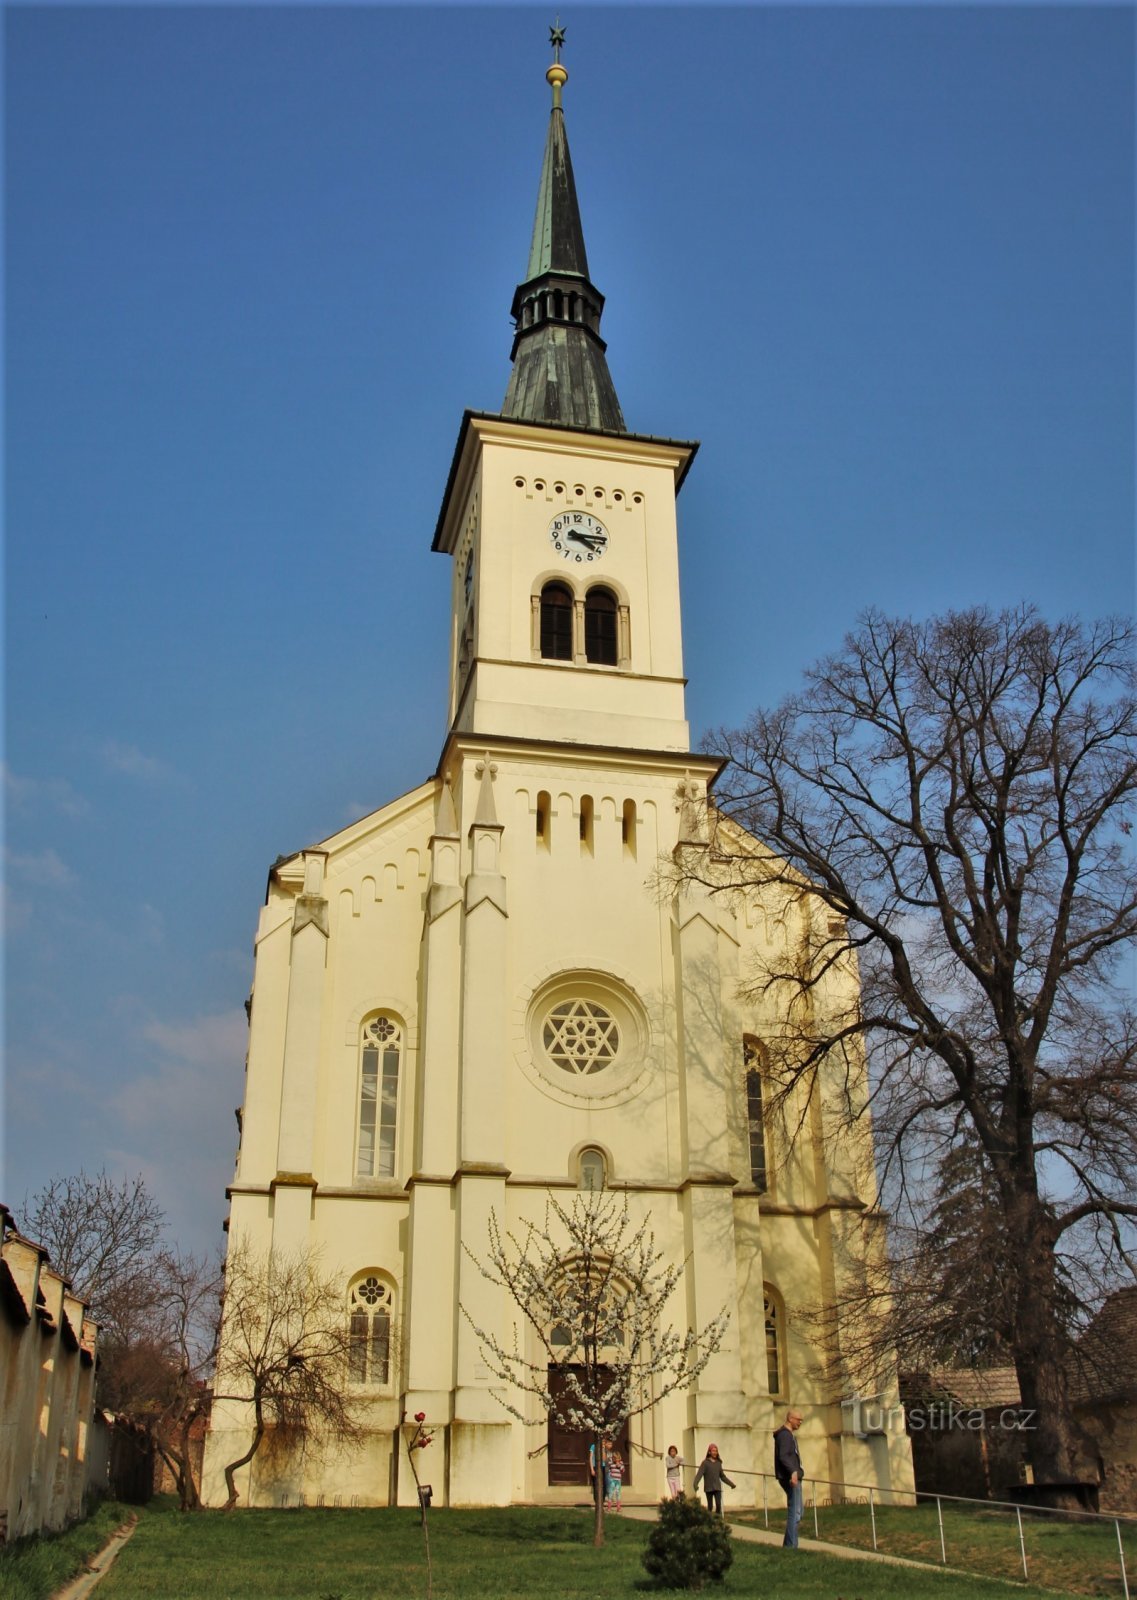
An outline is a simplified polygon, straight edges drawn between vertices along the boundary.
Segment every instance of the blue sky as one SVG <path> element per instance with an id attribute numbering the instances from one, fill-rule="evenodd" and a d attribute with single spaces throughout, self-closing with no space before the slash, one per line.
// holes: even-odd
<path id="1" fill-rule="evenodd" d="M 79 1165 L 147 1175 L 183 1245 L 201 1249 L 219 1241 L 240 1099 L 252 936 L 270 862 L 416 785 L 433 770 L 444 735 L 448 572 L 429 544 L 463 407 L 498 408 L 508 379 L 509 300 L 525 265 L 548 109 L 546 7 L 8 7 L 5 13 L 6 537 L 6 1200 Z M 679 504 L 688 708 L 695 734 L 784 695 L 870 604 L 918 616 L 979 601 L 1095 616 L 1134 604 L 1134 11 L 1120 7 L 652 7 L 566 8 L 567 121 L 593 278 L 605 294 L 609 364 L 631 429 L 703 442 Z"/>

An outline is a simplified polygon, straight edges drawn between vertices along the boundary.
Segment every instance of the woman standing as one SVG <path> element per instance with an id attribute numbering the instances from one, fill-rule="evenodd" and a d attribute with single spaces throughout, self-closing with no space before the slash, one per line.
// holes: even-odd
<path id="1" fill-rule="evenodd" d="M 727 1476 L 716 1444 L 711 1443 L 708 1447 L 706 1456 L 700 1465 L 695 1478 L 694 1487 L 697 1493 L 700 1482 L 704 1482 L 704 1487 L 708 1510 L 722 1516 L 722 1486 L 724 1482 L 731 1487 L 735 1487 L 734 1482 Z"/>

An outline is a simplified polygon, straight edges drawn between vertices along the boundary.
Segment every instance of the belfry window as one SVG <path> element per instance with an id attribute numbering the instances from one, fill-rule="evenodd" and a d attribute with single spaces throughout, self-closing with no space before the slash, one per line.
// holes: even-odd
<path id="1" fill-rule="evenodd" d="M 397 1109 L 402 1046 L 401 1029 L 393 1019 L 382 1015 L 365 1024 L 362 1046 L 357 1171 L 360 1177 L 393 1177 L 395 1172 Z"/>
<path id="2" fill-rule="evenodd" d="M 748 1148 L 752 1183 L 764 1193 L 768 1187 L 761 1047 L 756 1040 L 748 1036 L 743 1041 L 747 1114 Z"/>
<path id="3" fill-rule="evenodd" d="M 540 646 L 542 658 L 571 661 L 573 656 L 573 596 L 565 585 L 554 582 L 546 585 L 542 591 L 540 605 Z"/>
<path id="4" fill-rule="evenodd" d="M 594 664 L 616 666 L 618 659 L 618 610 L 616 597 L 609 589 L 597 587 L 590 590 L 586 597 L 584 616 L 585 640 L 585 652 L 587 661 Z"/>
<path id="5" fill-rule="evenodd" d="M 390 1379 L 391 1330 L 394 1295 L 391 1287 L 376 1273 L 366 1273 L 354 1281 L 349 1292 L 349 1379 L 352 1383 L 384 1386 Z"/>

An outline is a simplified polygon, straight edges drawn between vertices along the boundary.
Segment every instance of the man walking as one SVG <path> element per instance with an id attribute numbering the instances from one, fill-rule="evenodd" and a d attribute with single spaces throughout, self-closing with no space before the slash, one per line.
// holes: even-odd
<path id="1" fill-rule="evenodd" d="M 795 1436 L 802 1423 L 802 1414 L 791 1407 L 786 1414 L 785 1424 L 774 1432 L 774 1471 L 777 1481 L 787 1495 L 787 1519 L 783 1547 L 798 1549 L 798 1531 L 803 1509 L 802 1464 Z"/>

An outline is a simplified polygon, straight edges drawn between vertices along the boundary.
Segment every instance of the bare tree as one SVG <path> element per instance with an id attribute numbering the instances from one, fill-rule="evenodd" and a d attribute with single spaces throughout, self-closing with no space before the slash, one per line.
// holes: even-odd
<path id="1" fill-rule="evenodd" d="M 271 1428 L 274 1450 L 291 1451 L 302 1445 L 358 1445 L 365 1433 L 352 1414 L 346 1398 L 352 1344 L 340 1280 L 322 1275 L 318 1259 L 312 1254 L 259 1253 L 240 1243 L 230 1249 L 226 1264 L 221 1334 L 215 1376 L 215 1400 L 244 1401 L 252 1408 L 252 1426 L 247 1450 L 224 1467 L 228 1496 L 224 1509 L 231 1510 L 240 1498 L 234 1474 L 255 1457 Z"/>
<path id="2" fill-rule="evenodd" d="M 809 670 L 803 692 L 710 743 L 730 763 L 716 794 L 710 853 L 688 852 L 679 868 L 717 893 L 773 894 L 796 908 L 801 936 L 789 959 L 773 957 L 750 975 L 751 994 L 768 998 L 783 1024 L 770 1043 L 770 1076 L 785 1105 L 813 1092 L 818 1069 L 853 1084 L 867 1047 L 874 1088 L 870 1098 L 890 1175 L 902 1197 L 945 1150 L 974 1145 L 997 1197 L 998 1266 L 1011 1280 L 998 1291 L 1024 1403 L 1037 1417 L 1026 1439 L 1037 1482 L 1063 1483 L 1077 1475 L 1076 1446 L 1063 1361 L 1066 1341 L 1057 1248 L 1089 1230 L 1107 1266 L 1134 1264 L 1130 1245 L 1137 1130 L 1137 1025 L 1118 973 L 1119 959 L 1137 936 L 1137 880 L 1127 843 L 1137 782 L 1132 630 L 1123 622 L 1048 624 L 1024 608 L 995 614 L 980 608 L 919 624 L 868 613 L 840 652 Z M 859 959 L 863 987 L 835 1005 L 829 976 Z"/>
<path id="3" fill-rule="evenodd" d="M 161 1276 L 162 1300 L 162 1363 L 154 1369 L 157 1381 L 151 1388 L 149 1418 L 157 1447 L 174 1476 L 182 1510 L 200 1510 L 200 1458 L 192 1444 L 195 1425 L 208 1415 L 213 1395 L 209 1383 L 216 1354 L 219 1327 L 222 1274 L 219 1263 L 175 1252 L 163 1254 Z"/>
<path id="4" fill-rule="evenodd" d="M 47 1248 L 56 1268 L 88 1302 L 99 1327 L 98 1403 L 145 1427 L 174 1476 L 183 1510 L 200 1506 L 197 1464 L 190 1440 L 196 1422 L 208 1411 L 210 1396 L 207 1379 L 216 1343 L 220 1270 L 216 1263 L 163 1246 L 164 1215 L 140 1176 L 115 1183 L 104 1170 L 92 1177 L 85 1173 L 52 1179 L 24 1208 L 23 1230 Z"/>
<path id="5" fill-rule="evenodd" d="M 649 1217 L 634 1227 L 626 1207 L 609 1194 L 578 1195 L 568 1210 L 549 1196 L 542 1228 L 527 1222 L 517 1235 L 503 1231 L 491 1211 L 488 1262 L 471 1257 L 486 1280 L 505 1289 L 534 1330 L 541 1355 L 534 1361 L 522 1354 L 515 1324 L 511 1349 L 462 1310 L 481 1344 L 489 1369 L 529 1401 L 516 1406 L 507 1396 L 497 1396 L 506 1410 L 529 1426 L 547 1417 L 571 1431 L 591 1436 L 594 1468 L 594 1544 L 604 1543 L 603 1443 L 606 1436 L 615 1437 L 628 1419 L 694 1382 L 721 1345 L 729 1319 L 725 1309 L 702 1330 L 677 1330 L 663 1320 L 683 1272 L 683 1264 L 665 1264 L 663 1251 L 656 1247 Z M 561 1381 L 550 1384 L 549 1372 L 555 1368 Z"/>
<path id="6" fill-rule="evenodd" d="M 76 1175 L 54 1177 L 26 1203 L 20 1225 L 25 1233 L 48 1250 L 54 1269 L 70 1282 L 76 1294 L 90 1303 L 91 1314 L 99 1324 L 105 1338 L 127 1340 L 149 1314 L 152 1297 L 152 1264 L 160 1245 L 165 1216 L 140 1176 L 115 1182 L 102 1170 L 92 1177 L 81 1171 Z"/>

